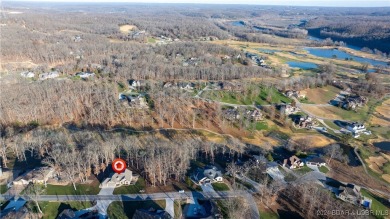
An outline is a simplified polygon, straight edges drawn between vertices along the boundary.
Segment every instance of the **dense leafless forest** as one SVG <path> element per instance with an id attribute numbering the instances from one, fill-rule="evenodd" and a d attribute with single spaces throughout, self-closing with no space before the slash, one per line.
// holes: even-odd
<path id="1" fill-rule="evenodd" d="M 380 82 L 381 72 L 369 73 L 364 77 L 347 77 L 339 73 L 346 70 L 332 62 L 321 64 L 310 74 L 299 74 L 289 77 L 281 77 L 286 71 L 282 65 L 275 67 L 255 65 L 243 47 L 234 47 L 212 41 L 224 41 L 264 43 L 273 48 L 295 46 L 342 46 L 346 43 L 356 43 L 386 62 L 390 52 L 390 8 L 357 9 L 345 10 L 329 8 L 285 7 L 268 6 L 186 5 L 102 4 L 98 5 L 62 3 L 33 3 L 5 2 L 1 8 L 0 101 L 0 155 L 2 164 L 5 168 L 11 159 L 26 160 L 30 155 L 42 161 L 40 165 L 46 165 L 57 169 L 62 180 L 71 182 L 75 187 L 78 182 L 85 183 L 90 176 L 101 174 L 115 157 L 122 157 L 153 186 L 166 185 L 169 180 L 184 181 L 192 160 L 202 157 L 211 160 L 218 154 L 241 157 L 248 146 L 230 135 L 220 143 L 212 143 L 195 130 L 202 129 L 216 130 L 222 132 L 230 128 L 243 133 L 249 129 L 251 121 L 243 116 L 234 123 L 223 117 L 221 112 L 226 109 L 219 102 L 200 98 L 197 94 L 206 84 L 227 82 L 240 84 L 240 88 L 233 91 L 244 96 L 258 96 L 263 92 L 270 92 L 264 99 L 267 106 L 262 109 L 265 116 L 283 128 L 288 127 L 288 117 L 276 111 L 276 104 L 271 101 L 274 93 L 291 89 L 300 90 L 333 84 L 341 89 L 349 89 L 360 95 L 380 99 L 390 89 Z M 269 197 L 281 196 L 278 204 L 301 210 L 299 214 L 309 218 L 314 218 L 317 209 L 355 209 L 351 205 L 332 201 L 333 197 L 317 187 L 299 183 L 293 184 L 288 188 L 262 181 L 261 202 L 272 202 Z M 120 96 L 131 87 L 129 81 L 141 81 L 142 87 L 137 89 L 149 107 L 142 109 L 130 108 Z M 190 92 L 163 86 L 169 82 L 190 83 L 195 84 Z M 307 40 L 311 33 L 319 37 L 333 38 L 318 42 Z M 54 71 L 56 78 L 44 80 L 39 76 Z M 79 72 L 94 74 L 92 78 L 80 78 Z M 193 129 L 177 134 L 179 130 L 161 131 L 165 129 Z M 287 148 L 292 151 L 308 149 Z M 237 109 L 242 116 L 245 110 Z M 355 72 L 358 67 L 350 65 Z M 260 151 L 266 155 L 270 150 Z M 270 57 L 264 56 L 265 63 Z M 30 72 L 34 76 L 26 77 Z M 337 83 L 342 80 L 349 83 Z M 130 29 L 122 30 L 126 26 Z"/>

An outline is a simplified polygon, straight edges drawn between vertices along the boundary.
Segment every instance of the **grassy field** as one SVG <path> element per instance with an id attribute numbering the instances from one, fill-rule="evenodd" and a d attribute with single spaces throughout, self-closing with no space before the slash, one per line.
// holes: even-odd
<path id="1" fill-rule="evenodd" d="M 224 183 L 213 183 L 212 185 L 215 191 L 226 191 L 230 190 L 228 186 Z"/>
<path id="2" fill-rule="evenodd" d="M 257 105 L 262 105 L 272 103 L 290 103 L 291 99 L 288 98 L 279 92 L 274 88 L 259 87 L 257 92 L 253 91 L 255 90 L 254 86 L 247 91 L 246 95 L 237 92 L 231 91 L 225 91 L 221 90 L 217 91 L 205 91 L 202 95 L 202 97 L 222 102 L 234 104 L 248 105 L 252 105 L 254 103 Z"/>
<path id="3" fill-rule="evenodd" d="M 147 201 L 129 201 L 123 202 L 115 201 L 110 204 L 107 210 L 108 215 L 110 219 L 115 219 L 132 218 L 137 208 L 138 209 L 148 209 L 153 208 L 157 210 L 161 210 L 165 209 L 165 200 L 149 201 L 151 200 Z"/>
<path id="4" fill-rule="evenodd" d="M 264 219 L 277 219 L 280 217 L 277 214 L 271 211 L 259 211 L 260 215 L 261 218 Z"/>
<path id="5" fill-rule="evenodd" d="M 58 202 L 39 202 L 39 204 L 43 212 L 43 217 L 41 218 L 46 219 L 57 218 L 57 217 L 63 210 L 67 209 L 71 209 L 75 211 L 76 211 L 88 208 L 92 206 L 90 202 L 78 202 L 74 201 L 72 202 L 62 202 L 64 203 Z"/>
<path id="6" fill-rule="evenodd" d="M 308 101 L 311 102 L 318 104 L 324 104 L 329 103 L 330 100 L 334 99 L 334 98 L 340 91 L 341 90 L 333 86 L 325 86 L 325 87 L 309 89 L 303 90 L 306 91 L 306 96 Z"/>
<path id="7" fill-rule="evenodd" d="M 175 200 L 174 203 L 174 212 L 175 218 L 181 218 L 182 214 L 182 205 L 185 205 L 185 201 L 179 201 Z"/>
<path id="8" fill-rule="evenodd" d="M 321 170 L 319 171 L 326 174 L 328 171 L 329 173 L 329 169 L 327 167 L 323 166 L 322 166 L 317 169 Z"/>
<path id="9" fill-rule="evenodd" d="M 368 106 L 365 106 L 358 110 L 357 112 L 345 110 L 344 109 L 333 106 L 320 106 L 322 107 L 316 106 L 305 105 L 301 107 L 303 108 L 316 116 L 323 118 L 329 119 L 342 120 L 359 121 L 363 121 L 367 118 L 368 114 Z"/>
<path id="10" fill-rule="evenodd" d="M 371 119 L 370 123 L 373 125 L 377 125 L 384 126 L 389 128 L 390 126 L 390 120 L 389 120 L 385 118 L 390 118 L 390 99 L 389 99 L 385 101 L 379 106 L 375 108 L 374 115 Z"/>
<path id="11" fill-rule="evenodd" d="M 302 175 L 303 175 L 309 172 L 313 171 L 313 170 L 305 165 L 304 166 L 298 169 L 295 169 L 294 171 Z"/>
<path id="12" fill-rule="evenodd" d="M 5 183 L 4 185 L 0 185 L 0 194 L 4 194 L 7 190 L 7 186 Z"/>
<path id="13" fill-rule="evenodd" d="M 334 121 L 328 120 L 324 120 L 324 123 L 330 127 L 336 130 L 338 130 L 342 127 L 340 127 L 333 122 Z"/>
<path id="14" fill-rule="evenodd" d="M 126 186 L 122 186 L 117 188 L 116 187 L 113 193 L 114 194 L 135 194 L 139 193 L 140 190 L 144 190 L 145 188 L 145 180 L 142 178 L 140 176 L 135 185 Z"/>
<path id="15" fill-rule="evenodd" d="M 249 130 L 259 130 L 257 131 L 264 130 L 268 130 L 268 126 L 267 122 L 263 121 L 261 122 L 254 122 L 250 124 Z"/>
<path id="16" fill-rule="evenodd" d="M 364 189 L 361 189 L 361 194 L 366 197 L 372 199 L 372 203 L 371 210 L 376 211 L 380 211 L 382 212 L 389 211 L 390 209 L 386 207 L 383 203 L 380 202 L 381 198 L 371 193 Z M 384 218 L 383 216 L 377 215 L 374 217 L 379 218 Z"/>
<path id="17" fill-rule="evenodd" d="M 148 43 L 156 43 L 156 40 L 154 38 L 150 37 L 148 39 Z"/>
<path id="18" fill-rule="evenodd" d="M 90 195 L 95 195 L 99 193 L 100 192 L 99 183 L 100 182 L 94 181 L 90 184 L 76 184 L 76 189 L 78 190 L 74 190 L 73 185 L 71 184 L 65 186 L 57 185 L 51 185 L 49 183 L 45 189 L 46 194 L 49 195 L 85 195 L 83 194 Z"/>

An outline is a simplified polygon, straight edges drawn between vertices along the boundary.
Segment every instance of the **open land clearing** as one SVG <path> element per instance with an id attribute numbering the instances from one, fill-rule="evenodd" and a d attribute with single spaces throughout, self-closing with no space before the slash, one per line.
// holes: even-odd
<path id="1" fill-rule="evenodd" d="M 301 106 L 304 110 L 309 112 L 317 117 L 328 119 L 339 120 L 357 121 L 361 121 L 365 119 L 367 116 L 368 107 L 367 106 L 363 107 L 356 112 L 352 111 L 344 110 L 344 109 L 333 106 L 323 106 L 307 105 L 303 105 Z"/>
<path id="2" fill-rule="evenodd" d="M 306 91 L 306 96 L 308 99 L 310 101 L 316 104 L 324 104 L 329 103 L 329 101 L 333 99 L 340 91 L 341 90 L 333 86 L 325 86 L 325 87 L 311 89 L 307 89 L 303 90 Z"/>
<path id="3" fill-rule="evenodd" d="M 388 162 L 384 157 L 380 156 L 374 157 L 372 156 L 365 160 L 369 165 L 370 168 L 376 172 L 381 174 L 384 172 L 379 168 L 382 168 L 384 164 Z"/>
<path id="4" fill-rule="evenodd" d="M 304 139 L 309 141 L 309 146 L 310 144 L 311 148 L 324 147 L 337 142 L 334 140 L 322 135 L 311 135 L 309 136 L 305 134 L 296 134 L 291 138 L 295 141 L 299 142 L 299 141 Z"/>
<path id="5" fill-rule="evenodd" d="M 126 24 L 128 25 L 120 25 L 120 27 L 119 27 L 121 32 L 124 33 L 128 33 L 128 32 L 137 28 L 135 25 L 130 25 Z"/>
<path id="6" fill-rule="evenodd" d="M 385 101 L 380 105 L 381 106 L 376 107 L 373 117 L 371 119 L 370 123 L 373 125 L 378 125 L 390 127 L 390 99 L 389 99 Z"/>

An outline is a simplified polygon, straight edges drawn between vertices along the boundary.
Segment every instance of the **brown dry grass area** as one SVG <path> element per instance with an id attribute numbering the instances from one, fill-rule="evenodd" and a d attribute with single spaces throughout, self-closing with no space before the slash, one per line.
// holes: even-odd
<path id="1" fill-rule="evenodd" d="M 309 100 L 309 101 L 313 102 L 317 104 L 324 104 L 329 103 L 329 101 L 337 95 L 340 91 L 341 90 L 337 88 L 332 86 L 326 86 L 326 87 L 310 89 L 308 89 L 302 90 L 306 92 L 306 96 Z"/>
<path id="2" fill-rule="evenodd" d="M 15 69 L 16 69 L 25 68 L 23 69 L 33 68 L 37 66 L 38 65 L 34 63 L 30 60 L 20 61 L 10 61 L 2 60 L 1 63 L 0 67 L 0 71 L 11 71 Z"/>
<path id="3" fill-rule="evenodd" d="M 124 33 L 128 33 L 129 31 L 134 29 L 137 28 L 135 25 L 122 25 L 119 27 L 121 32 Z"/>
<path id="4" fill-rule="evenodd" d="M 384 157 L 380 156 L 374 157 L 372 156 L 365 160 L 369 165 L 369 169 L 370 168 L 374 171 L 380 174 L 384 173 L 383 172 L 381 169 L 381 168 L 384 164 L 388 162 Z"/>
<path id="5" fill-rule="evenodd" d="M 336 114 L 338 112 L 335 110 L 341 110 L 341 109 L 331 106 L 320 106 L 322 107 L 317 106 L 304 105 L 300 106 L 305 109 L 307 111 L 316 116 L 324 118 L 336 120 L 339 119 L 343 119 L 342 117 Z"/>
<path id="6" fill-rule="evenodd" d="M 390 183 L 390 174 L 383 174 L 382 177 L 383 179 Z"/>
<path id="7" fill-rule="evenodd" d="M 375 110 L 374 115 L 371 119 L 370 123 L 373 125 L 377 125 L 386 126 L 390 127 L 390 99 L 389 99 L 385 101 L 384 101 L 381 106 L 378 106 Z"/>
<path id="8" fill-rule="evenodd" d="M 336 143 L 335 140 L 334 140 L 322 135 L 316 135 L 298 134 L 300 135 L 296 134 L 291 138 L 295 141 L 298 141 L 302 139 L 308 139 L 312 148 L 323 147 L 324 147 L 330 144 Z"/>
<path id="9" fill-rule="evenodd" d="M 328 176 L 334 179 L 344 182 L 352 183 L 358 185 L 368 187 L 373 189 L 377 189 L 383 191 L 390 192 L 390 187 L 384 182 L 377 180 L 371 176 L 365 173 L 365 172 L 362 166 L 353 167 L 335 160 L 332 160 L 330 165 L 331 169 L 328 173 Z"/>

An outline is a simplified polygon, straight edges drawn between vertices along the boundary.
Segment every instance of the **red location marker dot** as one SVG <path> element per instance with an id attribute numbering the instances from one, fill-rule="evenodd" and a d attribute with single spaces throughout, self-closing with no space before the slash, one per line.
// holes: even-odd
<path id="1" fill-rule="evenodd" d="M 112 163 L 112 167 L 113 171 L 119 174 L 124 172 L 127 166 L 125 161 L 123 159 L 117 158 L 118 159 L 114 159 Z"/>

